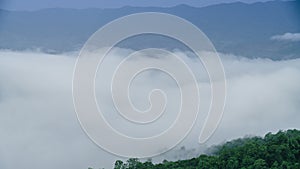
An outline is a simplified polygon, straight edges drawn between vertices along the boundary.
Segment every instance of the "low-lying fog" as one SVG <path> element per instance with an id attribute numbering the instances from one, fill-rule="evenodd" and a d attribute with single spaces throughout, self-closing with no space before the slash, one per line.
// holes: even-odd
<path id="1" fill-rule="evenodd" d="M 115 160 L 121 159 L 99 148 L 88 138 L 81 128 L 73 106 L 72 93 L 72 78 L 77 54 L 66 54 L 56 55 L 34 52 L 24 52 L 0 51 L 0 168 L 5 169 L 17 168 L 48 169 L 59 168 L 82 169 L 90 167 L 98 168 L 102 167 L 111 168 Z M 165 158 L 171 160 L 189 158 L 205 151 L 205 147 L 247 135 L 263 135 L 269 131 L 275 132 L 281 129 L 300 128 L 300 86 L 300 59 L 274 61 L 267 59 L 249 59 L 239 56 L 220 54 L 224 67 L 227 79 L 227 95 L 225 111 L 221 122 L 216 131 L 205 145 L 198 145 L 198 138 L 209 107 L 210 99 L 210 91 L 209 82 L 203 66 L 197 59 L 186 57 L 184 53 L 178 51 L 174 53 L 183 58 L 194 72 L 200 88 L 200 110 L 197 122 L 191 132 L 185 140 L 173 150 L 153 159 L 153 161 L 160 161 Z M 170 125 L 175 115 L 171 113 L 176 110 L 178 103 L 178 90 L 171 78 L 160 72 L 144 72 L 133 81 L 130 91 L 133 103 L 141 109 L 146 109 L 148 105 L 147 94 L 154 87 L 159 87 L 166 91 L 168 99 L 167 116 L 157 123 L 153 123 L 151 127 L 137 127 L 133 124 L 130 124 L 119 116 L 113 107 L 109 87 L 109 78 L 115 67 L 129 50 L 125 49 L 115 49 L 99 68 L 96 81 L 96 89 L 99 105 L 105 113 L 107 120 L 118 130 L 125 133 L 134 130 L 137 136 L 150 136 L 159 132 Z M 132 64 L 139 64 L 139 60 L 132 60 Z M 168 62 L 168 56 L 161 61 Z M 159 58 L 140 58 L 150 60 Z M 184 146 L 186 151 L 180 147 Z"/>

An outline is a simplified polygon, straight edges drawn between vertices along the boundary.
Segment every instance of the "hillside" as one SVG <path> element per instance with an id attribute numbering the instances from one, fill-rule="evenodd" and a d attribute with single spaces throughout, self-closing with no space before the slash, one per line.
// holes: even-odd
<path id="1" fill-rule="evenodd" d="M 115 169 L 215 169 L 219 168 L 234 169 L 264 169 L 268 168 L 277 169 L 300 169 L 300 131 L 295 129 L 294 130 L 280 131 L 276 134 L 268 133 L 263 138 L 259 137 L 245 138 L 234 140 L 212 148 L 213 152 L 209 155 L 202 155 L 196 158 L 172 162 L 164 161 L 159 164 L 154 164 L 150 161 L 145 162 L 141 162 L 137 159 L 130 159 L 125 163 L 119 160 L 115 162 Z"/>

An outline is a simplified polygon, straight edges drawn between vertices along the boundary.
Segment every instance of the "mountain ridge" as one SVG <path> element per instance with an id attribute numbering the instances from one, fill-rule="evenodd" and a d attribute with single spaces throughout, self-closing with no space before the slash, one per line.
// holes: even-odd
<path id="1" fill-rule="evenodd" d="M 294 1 L 271 1 L 269 2 L 260 2 L 249 4 L 238 2 L 234 3 L 213 5 L 205 7 L 191 7 L 187 5 L 179 5 L 171 8 L 149 7 L 125 7 L 117 9 L 96 9 L 98 8 L 80 9 L 52 8 L 35 11 L 0 11 L 0 17 L 1 21 L 0 30 L 0 49 L 22 50 L 31 49 L 40 49 L 45 52 L 49 52 L 58 53 L 79 50 L 87 39 L 97 30 L 102 26 L 111 21 L 117 18 L 130 14 L 142 12 L 160 12 L 172 14 L 183 18 L 194 24 L 204 32 L 212 41 L 218 51 L 224 53 L 230 53 L 252 58 L 259 57 L 275 59 L 282 59 L 299 58 L 298 53 L 300 53 L 300 42 L 291 43 L 275 41 L 270 40 L 272 36 L 289 32 L 294 33 L 300 32 L 300 15 L 293 11 L 298 2 Z M 153 45 L 146 42 L 136 43 L 134 40 L 122 46 L 126 48 L 132 46 L 139 48 L 139 44 L 143 44 L 143 48 Z M 172 48 L 173 43 L 158 39 L 155 47 Z M 154 40 L 148 41 L 153 42 Z"/>

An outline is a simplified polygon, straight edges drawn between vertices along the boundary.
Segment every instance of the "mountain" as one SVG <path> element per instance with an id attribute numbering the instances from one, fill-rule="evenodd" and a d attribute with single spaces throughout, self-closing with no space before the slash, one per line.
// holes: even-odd
<path id="1" fill-rule="evenodd" d="M 199 8 L 183 5 L 168 8 L 150 7 L 132 7 L 128 6 L 116 9 L 65 9 L 57 8 L 34 11 L 14 11 L 0 10 L 0 49 L 22 50 L 29 49 L 39 49 L 45 52 L 58 53 L 79 50 L 87 39 L 97 30 L 102 26 L 111 21 L 119 17 L 134 13 L 143 12 L 162 12 L 177 15 L 191 22 L 201 29 L 212 41 L 219 52 L 228 53 L 250 57 L 259 57 L 275 59 L 286 59 L 299 57 L 300 49 L 300 42 L 278 41 L 270 39 L 273 35 L 280 35 L 288 32 L 295 33 L 300 32 L 300 13 L 296 10 L 300 3 L 296 1 L 273 1 L 269 2 L 262 2 L 250 4 L 239 3 L 222 4 Z M 174 42 L 168 39 L 157 36 L 149 36 L 148 38 L 140 37 L 133 37 L 132 40 L 120 43 L 119 46 L 124 47 L 137 48 L 150 47 L 177 48 L 179 42 Z"/>
<path id="2" fill-rule="evenodd" d="M 274 169 L 283 169 L 287 168 L 292 169 L 300 169 L 300 131 L 295 129 L 292 130 L 280 131 L 275 134 L 270 133 L 266 134 L 264 138 L 258 137 L 238 139 L 236 140 L 230 141 L 222 145 L 215 147 L 214 153 L 210 155 L 203 154 L 198 157 L 186 160 L 181 160 L 173 162 L 164 160 L 163 163 L 154 164 L 150 161 L 142 162 L 135 158 L 130 159 L 125 162 L 119 160 L 115 162 L 115 166 L 114 169 L 181 169 L 214 169 L 218 168 L 241 169 L 241 168 L 248 169 L 265 169 L 269 168 Z"/>

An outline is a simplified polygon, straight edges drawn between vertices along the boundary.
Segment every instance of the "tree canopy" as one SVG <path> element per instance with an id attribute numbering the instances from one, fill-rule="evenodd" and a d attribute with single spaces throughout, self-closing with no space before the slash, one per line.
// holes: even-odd
<path id="1" fill-rule="evenodd" d="M 244 138 L 233 140 L 217 146 L 213 148 L 214 150 L 211 155 L 204 154 L 192 159 L 175 161 L 173 162 L 165 160 L 162 163 L 154 164 L 150 161 L 142 162 L 136 158 L 132 158 L 124 162 L 119 160 L 115 162 L 115 169 L 224 169 L 222 168 L 231 169 L 265 169 L 269 168 L 274 169 L 300 169 L 300 131 L 295 129 L 294 130 L 280 131 L 276 134 L 268 133 L 263 138 L 259 137 Z"/>

